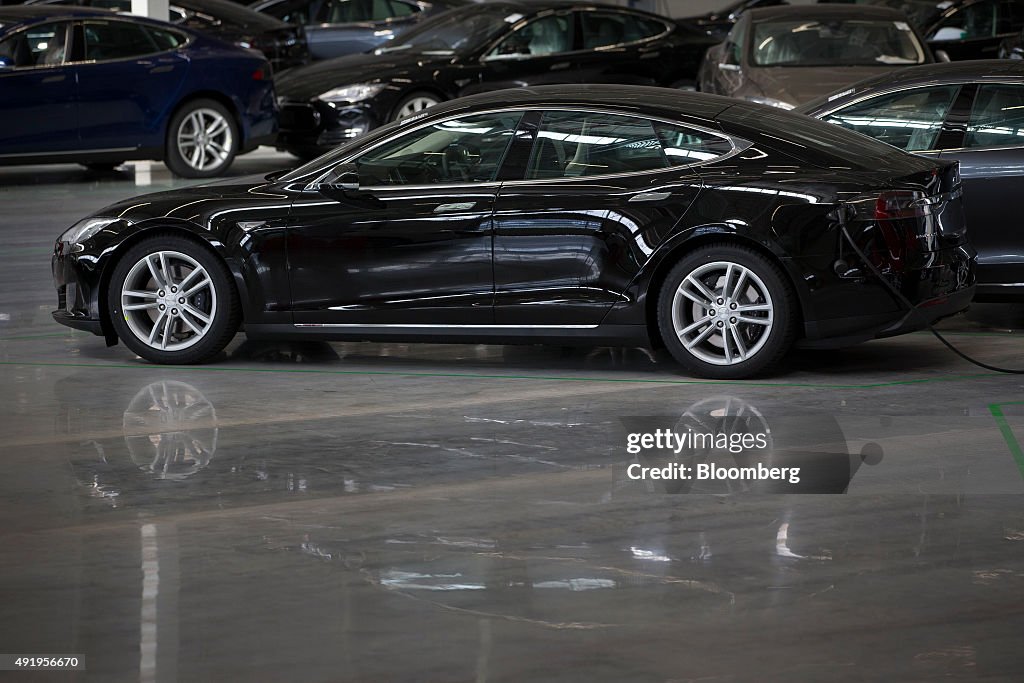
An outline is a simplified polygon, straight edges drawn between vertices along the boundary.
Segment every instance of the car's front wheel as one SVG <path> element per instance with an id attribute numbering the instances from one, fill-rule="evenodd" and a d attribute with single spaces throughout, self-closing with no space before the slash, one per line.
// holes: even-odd
<path id="1" fill-rule="evenodd" d="M 165 154 L 165 162 L 172 172 L 184 178 L 203 178 L 217 176 L 227 171 L 239 150 L 239 133 L 234 118 L 225 106 L 213 100 L 199 99 L 187 103 L 173 116 L 169 126 Z"/>
<path id="2" fill-rule="evenodd" d="M 208 361 L 224 348 L 238 330 L 240 319 L 240 305 L 229 270 L 216 255 L 189 239 L 175 235 L 159 235 L 144 240 L 127 251 L 114 267 L 107 294 L 110 319 L 119 338 L 133 351 L 148 361 L 166 364 L 188 364 Z"/>
<path id="3" fill-rule="evenodd" d="M 669 273 L 660 291 L 658 301 L 658 324 L 662 339 L 673 356 L 687 371 L 695 375 L 716 379 L 741 379 L 765 372 L 778 363 L 791 347 L 794 339 L 797 303 L 785 275 L 777 265 L 753 250 L 736 245 L 708 245 L 687 254 Z"/>

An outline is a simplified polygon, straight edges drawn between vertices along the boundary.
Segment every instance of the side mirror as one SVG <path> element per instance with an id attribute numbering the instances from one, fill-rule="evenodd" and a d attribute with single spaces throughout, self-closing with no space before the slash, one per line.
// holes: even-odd
<path id="1" fill-rule="evenodd" d="M 949 54 L 944 50 L 934 50 L 934 55 L 939 62 L 947 63 L 952 61 Z"/>
<path id="2" fill-rule="evenodd" d="M 931 36 L 930 40 L 938 42 L 947 41 L 958 41 L 966 37 L 966 31 L 961 28 L 955 27 L 944 27 L 939 29 L 936 33 Z"/>
<path id="3" fill-rule="evenodd" d="M 9 70 L 14 68 L 15 64 L 14 60 L 10 57 L 6 56 L 0 56 L 0 71 Z"/>
<path id="4" fill-rule="evenodd" d="M 335 167 L 313 187 L 321 195 L 337 201 L 347 201 L 370 200 L 376 202 L 377 200 L 370 192 L 359 192 L 360 183 L 357 167 L 353 164 L 340 164 Z"/>

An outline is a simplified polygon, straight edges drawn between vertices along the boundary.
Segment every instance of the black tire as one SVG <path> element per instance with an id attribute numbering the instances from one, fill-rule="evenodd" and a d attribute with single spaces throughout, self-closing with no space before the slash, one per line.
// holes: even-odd
<path id="1" fill-rule="evenodd" d="M 143 240 L 124 253 L 114 267 L 107 290 L 108 314 L 117 336 L 126 346 L 145 360 L 160 364 L 196 364 L 209 361 L 219 354 L 238 331 L 241 319 L 241 309 L 238 295 L 231 275 L 226 265 L 218 256 L 189 238 L 174 234 L 160 233 Z M 199 264 L 209 277 L 214 296 L 205 290 L 207 301 L 205 307 L 198 298 L 189 302 L 211 316 L 203 334 L 188 347 L 177 350 L 163 350 L 152 346 L 135 331 L 145 325 L 144 315 L 149 317 L 150 313 L 123 311 L 122 293 L 127 277 L 147 277 L 141 267 L 137 272 L 142 275 L 134 275 L 133 270 L 146 256 L 171 252 L 181 254 Z M 173 322 L 172 331 L 176 327 L 184 344 L 192 333 L 182 320 Z M 149 303 L 149 298 L 137 297 L 139 303 Z M 129 290 L 141 289 L 134 281 Z M 198 317 L 191 320 L 202 324 Z"/>
<path id="2" fill-rule="evenodd" d="M 433 100 L 436 105 L 444 101 L 444 98 L 434 93 L 425 91 L 417 91 L 409 94 L 400 100 L 392 112 L 389 120 L 394 121 L 403 117 L 402 114 L 403 110 L 412 103 L 419 99 L 428 99 Z"/>
<path id="3" fill-rule="evenodd" d="M 233 115 L 223 104 L 210 99 L 196 99 L 183 104 L 172 118 L 168 128 L 165 144 L 165 163 L 172 172 L 184 178 L 203 178 L 214 177 L 224 174 L 230 167 L 240 147 L 240 134 Z M 231 138 L 223 147 L 225 156 L 208 166 L 202 166 L 202 158 L 196 166 L 185 156 L 179 143 L 179 138 L 191 129 L 190 117 L 197 112 L 206 117 L 211 116 L 210 112 L 216 113 L 226 124 Z"/>
<path id="4" fill-rule="evenodd" d="M 752 249 L 732 244 L 713 244 L 701 247 L 687 254 L 671 269 L 659 291 L 657 305 L 658 328 L 663 342 L 676 361 L 690 374 L 713 379 L 743 379 L 765 373 L 777 365 L 791 348 L 795 339 L 797 318 L 797 300 L 785 274 L 777 264 Z M 692 293 L 698 289 L 686 279 L 693 274 L 713 297 L 711 308 L 706 308 L 682 294 L 681 287 Z M 743 291 L 730 297 L 723 291 L 725 277 L 716 275 L 722 270 L 738 273 L 729 278 L 732 288 Z M 684 330 L 691 329 L 689 342 L 705 337 L 688 349 L 677 331 L 677 325 Z M 753 312 L 731 310 L 766 306 L 769 310 Z M 718 363 L 712 361 L 719 343 L 722 356 Z M 741 342 L 749 354 L 745 359 L 738 346 Z M 745 271 L 744 282 L 739 282 L 739 275 Z M 700 320 L 710 320 L 706 325 L 700 325 Z M 758 324 L 743 322 L 758 319 Z M 735 271 L 726 270 L 731 263 Z"/>

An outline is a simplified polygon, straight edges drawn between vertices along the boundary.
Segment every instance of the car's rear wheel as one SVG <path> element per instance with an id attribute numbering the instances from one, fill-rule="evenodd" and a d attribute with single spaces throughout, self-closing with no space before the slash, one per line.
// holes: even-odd
<path id="1" fill-rule="evenodd" d="M 660 291 L 658 301 L 658 324 L 662 339 L 673 356 L 688 372 L 699 376 L 717 379 L 741 379 L 762 373 L 774 367 L 790 349 L 794 340 L 796 319 L 796 301 L 785 275 L 777 265 L 755 251 L 735 245 L 708 245 L 687 254 L 669 273 Z"/>
<path id="2" fill-rule="evenodd" d="M 395 108 L 392 116 L 392 120 L 396 120 L 417 114 L 430 107 L 437 105 L 442 101 L 440 97 L 427 92 L 415 92 L 403 98 Z"/>
<path id="3" fill-rule="evenodd" d="M 109 285 L 107 296 L 110 319 L 119 338 L 133 351 L 148 361 L 169 364 L 185 364 L 206 362 L 222 351 L 238 330 L 240 319 L 240 304 L 228 268 L 216 255 L 189 239 L 174 235 L 160 235 L 145 240 L 128 250 L 115 266 Z"/>
<path id="4" fill-rule="evenodd" d="M 240 137 L 234 118 L 225 106 L 213 100 L 199 99 L 187 103 L 173 116 L 169 126 L 166 144 L 165 163 L 177 175 L 188 178 L 203 178 L 217 176 L 227 171 L 236 156 L 239 147 Z"/>

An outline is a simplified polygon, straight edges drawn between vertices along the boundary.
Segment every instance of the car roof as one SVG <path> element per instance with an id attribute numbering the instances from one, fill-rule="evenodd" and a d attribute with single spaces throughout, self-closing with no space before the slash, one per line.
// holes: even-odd
<path id="1" fill-rule="evenodd" d="M 1017 80 L 1024 82 L 1024 61 L 991 59 L 989 60 L 969 60 L 954 62 L 929 64 L 904 68 L 860 81 L 841 91 L 842 95 L 838 97 L 833 93 L 798 107 L 797 111 L 804 113 L 814 112 L 821 109 L 830 108 L 850 99 L 858 98 L 874 90 L 885 91 L 895 90 L 931 84 L 937 85 L 975 82 Z"/>
<path id="2" fill-rule="evenodd" d="M 109 16 L 115 13 L 113 10 L 66 5 L 41 4 L 37 5 L 7 6 L 0 6 L 0 22 L 7 23 L 24 22 L 36 19 L 46 19 L 56 17 L 95 16 Z"/>
<path id="3" fill-rule="evenodd" d="M 740 101 L 732 98 L 660 87 L 592 84 L 588 85 L 560 85 L 514 88 L 472 95 L 432 107 L 429 111 L 430 115 L 447 115 L 464 110 L 477 110 L 491 106 L 498 108 L 509 107 L 521 107 L 538 108 L 568 106 L 575 107 L 599 107 L 682 120 L 704 119 L 710 126 L 718 114 Z"/>
<path id="4" fill-rule="evenodd" d="M 813 5 L 783 5 L 749 10 L 744 14 L 749 14 L 751 21 L 756 22 L 779 19 L 854 19 L 907 20 L 906 15 L 902 12 L 892 8 L 860 4 L 817 4 Z"/>

